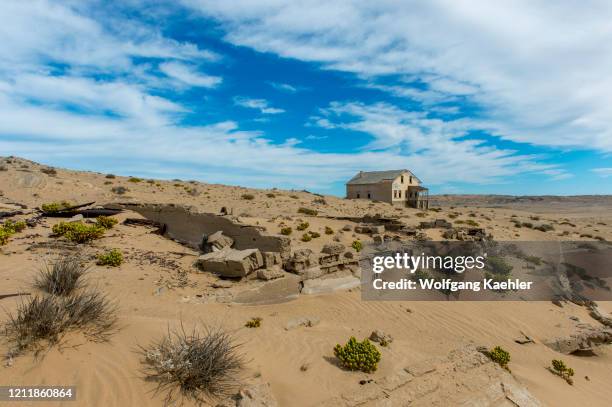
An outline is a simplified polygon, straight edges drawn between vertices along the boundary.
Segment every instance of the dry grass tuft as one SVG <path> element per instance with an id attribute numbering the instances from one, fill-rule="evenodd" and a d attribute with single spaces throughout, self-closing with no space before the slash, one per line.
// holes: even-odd
<path id="1" fill-rule="evenodd" d="M 5 326 L 5 334 L 8 339 L 11 349 L 9 353 L 13 356 L 21 354 L 29 350 L 34 350 L 36 354 L 43 350 L 60 342 L 64 334 L 74 330 L 80 330 L 93 341 L 105 341 L 114 330 L 116 323 L 116 313 L 115 306 L 102 294 L 96 291 L 88 291 L 65 297 L 46 295 L 33 297 L 19 306 L 14 314 L 9 314 L 9 319 Z"/>
<path id="2" fill-rule="evenodd" d="M 87 272 L 87 268 L 84 264 L 81 258 L 73 256 L 59 258 L 50 265 L 48 263 L 45 268 L 40 271 L 35 281 L 34 286 L 50 294 L 55 295 L 64 296 L 69 295 L 81 286 L 81 277 Z"/>
<path id="3" fill-rule="evenodd" d="M 145 366 L 144 373 L 147 379 L 158 382 L 157 391 L 168 392 L 166 399 L 166 404 L 172 403 L 178 395 L 203 403 L 209 402 L 214 399 L 226 397 L 234 393 L 239 385 L 239 376 L 244 364 L 243 356 L 236 351 L 240 345 L 236 345 L 231 335 L 221 329 L 212 329 L 206 328 L 203 333 L 195 329 L 187 333 L 181 324 L 180 330 L 170 331 L 160 340 L 145 348 L 141 347 L 141 352 L 144 357 L 143 362 Z"/>

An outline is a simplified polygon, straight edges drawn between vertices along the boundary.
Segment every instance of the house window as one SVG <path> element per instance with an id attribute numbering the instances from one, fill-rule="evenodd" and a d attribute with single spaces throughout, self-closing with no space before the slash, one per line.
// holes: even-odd
<path id="1" fill-rule="evenodd" d="M 398 191 L 398 198 L 401 198 L 402 196 L 402 191 L 400 191 L 402 190 Z"/>
<path id="2" fill-rule="evenodd" d="M 368 199 L 371 198 L 371 194 L 369 192 L 367 195 Z"/>
<path id="3" fill-rule="evenodd" d="M 356 196 L 357 199 L 361 198 L 360 197 L 360 193 L 357 193 Z"/>
<path id="4" fill-rule="evenodd" d="M 404 178 L 402 174 L 401 178 L 401 182 L 403 185 L 404 181 Z"/>
<path id="5" fill-rule="evenodd" d="M 410 176 L 409 181 L 410 184 L 412 184 L 412 176 Z"/>

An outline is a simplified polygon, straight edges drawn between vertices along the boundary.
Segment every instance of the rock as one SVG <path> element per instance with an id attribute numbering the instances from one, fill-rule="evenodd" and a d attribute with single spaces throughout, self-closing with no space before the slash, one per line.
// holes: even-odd
<path id="1" fill-rule="evenodd" d="M 234 285 L 233 284 L 231 281 L 225 280 L 219 280 L 217 281 L 212 283 L 211 286 L 211 287 L 216 288 L 230 288 Z"/>
<path id="2" fill-rule="evenodd" d="M 227 236 L 223 235 L 223 231 L 218 231 L 208 236 L 207 241 L 207 245 L 214 251 L 222 250 L 227 247 L 231 247 L 234 243 L 233 239 Z"/>
<path id="3" fill-rule="evenodd" d="M 340 290 L 346 290 L 358 287 L 360 286 L 360 279 L 351 276 L 346 277 L 323 279 L 310 279 L 303 282 L 302 294 L 318 294 L 329 293 Z"/>
<path id="4" fill-rule="evenodd" d="M 211 272 L 226 277 L 243 277 L 260 268 L 263 266 L 263 258 L 260 251 L 256 249 L 237 250 L 225 247 L 224 249 L 203 255 L 199 257 L 196 263 L 199 267 L 205 271 Z"/>
<path id="5" fill-rule="evenodd" d="M 315 254 L 309 249 L 298 249 L 293 254 L 285 264 L 285 269 L 291 272 L 298 274 L 303 274 L 308 269 L 319 266 L 319 257 Z"/>
<path id="6" fill-rule="evenodd" d="M 289 321 L 287 323 L 285 326 L 285 330 L 290 330 L 295 329 L 301 327 L 312 327 L 319 324 L 320 323 L 320 319 L 315 317 L 299 317 L 301 318 L 296 318 Z"/>
<path id="7" fill-rule="evenodd" d="M 587 325 L 579 325 L 580 329 L 578 333 L 566 337 L 556 338 L 544 342 L 545 345 L 558 352 L 565 354 L 569 354 L 580 351 L 584 352 L 588 351 L 592 351 L 595 346 L 612 343 L 612 329 L 605 327 L 595 327 Z"/>
<path id="8" fill-rule="evenodd" d="M 521 337 L 514 340 L 514 342 L 519 343 L 517 344 L 522 344 L 535 343 L 533 339 L 525 334 L 521 331 Z"/>
<path id="9" fill-rule="evenodd" d="M 84 218 L 85 217 L 81 214 L 76 214 L 78 215 L 75 215 L 68 220 L 68 222 L 82 221 Z"/>
<path id="10" fill-rule="evenodd" d="M 383 344 L 390 344 L 393 340 L 392 336 L 383 332 L 384 331 L 378 330 L 374 330 L 371 334 L 369 338 L 371 340 L 378 343 Z"/>
<path id="11" fill-rule="evenodd" d="M 280 265 L 282 262 L 281 254 L 278 252 L 263 252 L 264 265 L 266 268 L 270 268 L 276 265 Z"/>
<path id="12" fill-rule="evenodd" d="M 375 244 L 379 245 L 383 243 L 384 242 L 384 238 L 383 235 L 377 234 L 373 234 L 375 235 L 372 235 L 373 240 Z"/>
<path id="13" fill-rule="evenodd" d="M 349 224 L 345 225 L 342 229 L 344 231 L 352 231 L 353 229 L 354 228 L 350 225 Z"/>
<path id="14" fill-rule="evenodd" d="M 263 280 L 267 281 L 283 277 L 285 273 L 280 267 L 276 266 L 277 267 L 260 269 L 257 272 L 257 278 Z"/>
<path id="15" fill-rule="evenodd" d="M 355 227 L 355 232 L 363 234 L 381 234 L 385 232 L 385 227 L 382 225 L 371 225 L 361 224 Z"/>
<path id="16" fill-rule="evenodd" d="M 260 383 L 253 384 L 242 388 L 236 397 L 236 407 L 277 407 L 278 405 L 272 394 L 269 383 L 260 382 Z"/>
<path id="17" fill-rule="evenodd" d="M 344 253 L 343 256 L 348 259 L 352 259 L 354 258 L 354 254 L 352 252 L 348 251 Z"/>
<path id="18" fill-rule="evenodd" d="M 328 244 L 325 244 L 322 249 L 321 252 L 326 254 L 335 255 L 341 254 L 345 249 L 344 245 L 340 243 L 332 243 Z"/>

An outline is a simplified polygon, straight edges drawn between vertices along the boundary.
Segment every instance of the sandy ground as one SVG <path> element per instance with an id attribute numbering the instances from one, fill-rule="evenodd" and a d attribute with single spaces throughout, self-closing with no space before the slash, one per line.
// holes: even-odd
<path id="1" fill-rule="evenodd" d="M 78 250 L 91 256 L 107 248 L 121 247 L 127 259 L 118 269 L 92 265 L 87 279 L 117 302 L 121 328 L 108 343 L 91 343 L 78 334 L 68 334 L 61 346 L 50 349 L 43 357 L 21 356 L 0 367 L 0 385 L 72 385 L 77 387 L 77 402 L 34 403 L 30 405 L 103 406 L 126 406 L 163 405 L 163 395 L 153 393 L 156 384 L 143 380 L 138 346 L 148 344 L 182 322 L 187 329 L 204 324 L 220 325 L 235 334 L 248 361 L 243 378 L 246 383 L 259 380 L 270 383 L 273 395 L 281 406 L 317 406 L 339 395 L 366 391 L 368 385 L 358 383 L 363 379 L 380 379 L 405 366 L 445 355 L 466 345 L 501 346 L 511 352 L 511 374 L 545 406 L 609 406 L 612 401 L 612 347 L 598 347 L 595 357 L 562 356 L 541 343 L 545 340 L 574 333 L 578 323 L 598 324 L 583 307 L 571 304 L 558 307 L 549 302 L 451 302 L 363 302 L 358 290 L 313 296 L 300 296 L 297 300 L 273 305 L 248 306 L 217 302 L 219 289 L 210 287 L 217 277 L 197 271 L 192 264 L 198 253 L 140 227 L 118 225 L 101 239 Z M 59 170 L 53 177 L 40 172 L 42 166 L 15 158 L 0 175 L 0 211 L 13 209 L 17 203 L 33 208 L 50 201 L 67 200 L 74 202 L 147 202 L 187 204 L 217 214 L 222 206 L 229 208 L 245 223 L 263 226 L 271 233 L 277 233 L 283 225 L 295 226 L 306 219 L 322 236 L 307 243 L 299 241 L 300 235 L 292 234 L 293 246 L 319 248 L 335 236 L 348 245 L 355 238 L 367 241 L 367 236 L 336 232 L 349 222 L 324 216 L 359 216 L 376 213 L 401 217 L 404 222 L 415 225 L 426 219 L 471 220 L 486 228 L 498 240 L 588 240 L 598 237 L 612 241 L 612 206 L 605 204 L 566 202 L 567 211 L 544 210 L 540 201 L 532 208 L 523 203 L 513 208 L 512 203 L 473 205 L 453 204 L 448 197 L 440 203 L 441 211 L 423 214 L 415 209 L 397 209 L 385 204 L 317 196 L 307 192 L 259 190 L 179 181 L 130 182 L 126 177 L 106 178 L 104 174 Z M 14 236 L 0 251 L 0 293 L 36 292 L 31 283 L 39 269 L 62 252 L 45 245 L 56 240 L 50 236 L 55 219 L 45 219 L 42 223 Z M 382 361 L 377 372 L 370 375 L 342 370 L 333 363 L 333 346 L 351 336 L 366 338 L 373 329 L 381 329 L 395 338 L 390 347 L 382 349 Z M 562 357 L 577 373 L 572 387 L 546 369 L 552 359 Z M 314 327 L 285 330 L 288 321 L 301 317 L 319 318 L 321 322 Z M 547 223 L 555 227 L 550 233 L 513 225 L 512 219 L 536 224 Z M 14 312 L 21 299 L 15 297 L 0 300 L 3 322 L 7 312 Z M 319 209 L 319 217 L 307 217 L 296 213 L 299 206 Z M 535 339 L 535 344 L 519 345 L 513 341 L 522 332 Z M 246 329 L 243 324 L 252 317 L 264 318 L 259 329 Z M 122 185 L 130 190 L 123 195 L 112 193 L 111 188 Z M 612 303 L 599 303 L 601 311 L 610 316 Z M 433 239 L 440 238 L 438 230 L 426 231 Z M 325 225 L 334 229 L 334 235 L 324 235 Z M 254 200 L 243 200 L 242 194 L 254 194 Z M 7 343 L 1 342 L 0 353 L 6 354 Z M 446 405 L 444 398 L 430 404 Z"/>

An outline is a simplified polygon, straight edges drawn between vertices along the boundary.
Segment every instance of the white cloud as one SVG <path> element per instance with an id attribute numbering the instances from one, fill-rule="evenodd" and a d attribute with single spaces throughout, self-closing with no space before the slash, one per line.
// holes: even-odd
<path id="1" fill-rule="evenodd" d="M 603 167 L 605 168 L 595 168 L 591 170 L 593 172 L 600 176 L 605 178 L 610 177 L 612 177 L 612 168 L 608 167 Z"/>
<path id="2" fill-rule="evenodd" d="M 429 103 L 461 97 L 479 105 L 483 114 L 504 138 L 520 142 L 559 147 L 573 147 L 612 151 L 612 49 L 612 31 L 609 26 L 612 15 L 612 2 L 594 0 L 574 3 L 520 1 L 503 3 L 478 0 L 463 2 L 444 0 L 355 2 L 350 0 L 286 2 L 273 0 L 258 2 L 243 0 L 224 2 L 209 0 L 182 0 L 185 4 L 207 16 L 220 20 L 227 31 L 226 39 L 233 43 L 290 58 L 322 63 L 324 67 L 357 73 L 369 84 L 399 95 Z M 390 82 L 380 79 L 388 74 L 408 79 Z M 416 89 L 407 83 L 414 80 L 422 82 L 425 87 Z"/>
<path id="3" fill-rule="evenodd" d="M 290 93 L 295 93 L 299 91 L 300 89 L 292 85 L 285 83 L 272 82 L 268 82 L 274 89 L 285 92 Z"/>
<path id="4" fill-rule="evenodd" d="M 279 114 L 285 112 L 285 110 L 279 108 L 275 108 L 270 106 L 268 101 L 264 99 L 256 99 L 238 96 L 234 98 L 234 104 L 246 108 L 259 110 L 263 114 Z"/>
<path id="5" fill-rule="evenodd" d="M 200 87 L 213 88 L 220 84 L 223 81 L 221 77 L 207 75 L 199 72 L 189 65 L 177 62 L 163 62 L 159 67 L 162 72 L 168 76 L 177 80 L 183 84 L 194 87 Z"/>

